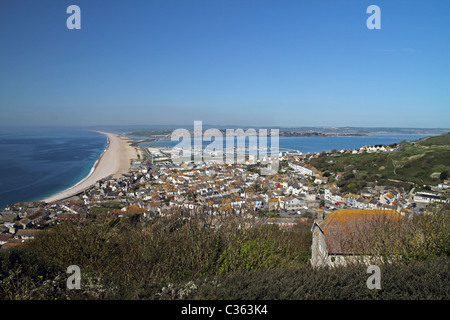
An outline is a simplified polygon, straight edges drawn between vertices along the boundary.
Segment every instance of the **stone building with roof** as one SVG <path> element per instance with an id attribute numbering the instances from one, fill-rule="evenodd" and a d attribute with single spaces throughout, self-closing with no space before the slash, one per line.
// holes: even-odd
<path id="1" fill-rule="evenodd" d="M 312 227 L 312 249 L 310 262 L 313 267 L 345 265 L 354 262 L 361 262 L 368 263 L 376 258 L 376 254 L 371 249 L 371 236 L 376 227 L 377 228 L 395 223 L 404 218 L 395 210 L 338 210 L 331 213 L 323 222 L 315 221 Z"/>

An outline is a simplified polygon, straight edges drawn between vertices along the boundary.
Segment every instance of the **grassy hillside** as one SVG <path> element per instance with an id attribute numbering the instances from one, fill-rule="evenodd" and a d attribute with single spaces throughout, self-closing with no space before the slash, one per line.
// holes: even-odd
<path id="1" fill-rule="evenodd" d="M 333 173 L 342 172 L 344 177 L 337 183 L 346 191 L 354 192 L 372 182 L 380 184 L 388 184 L 389 179 L 407 182 L 402 185 L 408 189 L 415 185 L 419 186 L 428 185 L 436 185 L 441 182 L 443 176 L 445 176 L 445 172 L 450 173 L 450 132 L 446 134 L 434 137 L 430 137 L 415 141 L 402 143 L 397 145 L 397 150 L 393 152 L 376 153 L 366 154 L 351 154 L 337 155 L 333 157 L 324 155 L 316 159 L 311 160 L 311 164 L 321 171 Z"/>

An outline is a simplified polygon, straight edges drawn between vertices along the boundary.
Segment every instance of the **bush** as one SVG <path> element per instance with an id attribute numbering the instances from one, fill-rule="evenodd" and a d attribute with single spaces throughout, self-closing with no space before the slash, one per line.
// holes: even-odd
<path id="1" fill-rule="evenodd" d="M 411 220 L 403 219 L 403 224 L 396 226 L 389 224 L 376 232 L 377 252 L 395 263 L 382 265 L 382 290 L 371 291 L 366 288 L 367 270 L 363 265 L 314 270 L 308 265 L 312 237 L 309 224 L 299 224 L 290 230 L 283 230 L 273 225 L 254 226 L 262 220 L 223 217 L 214 227 L 206 217 L 191 217 L 179 215 L 144 222 L 133 218 L 118 219 L 96 223 L 70 222 L 42 231 L 37 238 L 21 248 L 0 255 L 0 299 L 253 299 L 448 299 L 449 287 L 450 219 L 446 208 L 436 208 L 435 214 L 418 216 Z M 65 272 L 69 265 L 78 265 L 82 273 L 82 290 L 67 290 L 65 282 L 68 276 Z"/>
<path id="2" fill-rule="evenodd" d="M 433 259 L 405 264 L 391 264 L 381 265 L 381 290 L 369 290 L 366 285 L 368 275 L 366 266 L 356 265 L 331 269 L 324 268 L 316 270 L 307 265 L 303 265 L 296 268 L 271 270 L 256 270 L 248 272 L 232 273 L 201 280 L 195 282 L 195 289 L 185 299 L 216 300 L 352 300 L 367 300 L 371 299 L 398 300 L 402 299 L 415 300 L 419 299 L 446 300 L 450 298 L 450 284 L 449 280 L 450 260 L 447 256 Z"/>
<path id="3" fill-rule="evenodd" d="M 142 297 L 154 297 L 159 289 L 170 284 L 184 283 L 201 277 L 233 272 L 260 269 L 268 270 L 307 263 L 310 255 L 311 236 L 308 225 L 300 225 L 292 231 L 281 230 L 276 226 L 264 226 L 249 228 L 242 227 L 256 222 L 252 220 L 224 219 L 220 228 L 211 228 L 209 221 L 203 218 L 176 216 L 143 222 L 132 218 L 100 222 L 68 222 L 42 232 L 38 237 L 23 248 L 24 252 L 31 252 L 44 261 L 50 262 L 64 272 L 69 265 L 78 265 L 82 272 L 82 285 L 101 288 L 99 297 L 135 299 Z M 82 296 L 97 296 L 93 289 Z"/>
<path id="4" fill-rule="evenodd" d="M 19 249 L 15 249 L 0 254 L 0 300 L 37 300 L 60 299 L 65 297 L 64 289 L 65 284 L 62 270 L 50 263 L 46 262 L 41 258 L 31 252 L 25 251 Z"/>

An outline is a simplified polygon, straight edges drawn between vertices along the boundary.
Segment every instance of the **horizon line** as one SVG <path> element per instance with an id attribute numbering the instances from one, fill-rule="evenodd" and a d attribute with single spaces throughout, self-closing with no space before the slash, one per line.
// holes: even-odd
<path id="1" fill-rule="evenodd" d="M 106 124 L 84 125 L 61 125 L 39 124 L 14 124 L 2 125 L 3 128 L 8 127 L 20 128 L 33 127 L 62 128 L 85 128 L 108 127 L 150 127 L 154 126 L 169 127 L 180 127 L 193 126 L 193 122 L 192 124 Z M 301 125 L 297 126 L 293 125 L 257 125 L 261 127 L 290 129 L 295 128 L 313 128 L 336 129 L 356 129 L 360 128 L 367 129 L 414 129 L 445 130 L 450 130 L 450 127 L 425 127 L 403 126 L 335 126 L 313 125 L 307 125 L 309 126 Z M 234 127 L 243 127 L 245 128 L 256 127 L 253 125 L 219 124 L 202 123 L 203 126 Z"/>

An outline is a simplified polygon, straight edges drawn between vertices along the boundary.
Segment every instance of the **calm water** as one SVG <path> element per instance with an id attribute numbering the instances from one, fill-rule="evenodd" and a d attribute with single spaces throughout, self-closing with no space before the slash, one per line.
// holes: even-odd
<path id="1" fill-rule="evenodd" d="M 404 141 L 416 140 L 430 135 L 400 135 L 380 135 L 372 136 L 350 137 L 279 137 L 279 147 L 281 151 L 283 148 L 288 149 L 298 150 L 304 153 L 310 153 L 328 151 L 335 149 L 358 149 L 366 145 L 379 145 L 377 144 L 387 145 Z M 161 140 L 142 144 L 142 146 L 155 147 L 174 147 L 180 142 L 168 140 Z M 269 146 L 270 144 L 270 136 L 266 139 Z M 211 143 L 204 141 L 205 145 Z M 226 145 L 224 137 L 224 147 Z M 246 144 L 250 143 L 247 140 Z"/>
<path id="2" fill-rule="evenodd" d="M 62 128 L 15 128 L 11 129 L 0 128 L 0 209 L 4 209 L 5 205 L 20 202 L 41 200 L 46 197 L 72 187 L 87 176 L 96 162 L 107 146 L 107 140 L 105 136 L 96 132 L 82 130 Z"/>
<path id="3" fill-rule="evenodd" d="M 280 148 L 285 148 L 298 150 L 304 153 L 313 153 L 317 152 L 330 151 L 334 149 L 340 150 L 343 149 L 358 149 L 367 145 L 388 145 L 404 141 L 410 141 L 420 139 L 430 135 L 403 135 L 381 135 L 357 137 L 280 137 L 279 144 Z"/>

